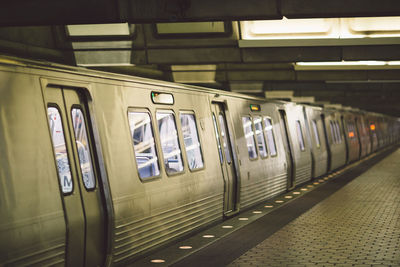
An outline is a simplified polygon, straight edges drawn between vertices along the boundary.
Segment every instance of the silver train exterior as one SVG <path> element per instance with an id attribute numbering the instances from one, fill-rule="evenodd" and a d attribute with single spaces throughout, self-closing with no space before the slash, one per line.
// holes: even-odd
<path id="1" fill-rule="evenodd" d="M 37 266 L 52 265 L 84 266 L 122 265 L 166 243 L 234 215 L 242 210 L 368 155 L 386 146 L 399 142 L 399 120 L 387 116 L 349 109 L 343 110 L 261 99 L 227 92 L 171 83 L 0 56 L 0 266 L 27 265 Z"/>

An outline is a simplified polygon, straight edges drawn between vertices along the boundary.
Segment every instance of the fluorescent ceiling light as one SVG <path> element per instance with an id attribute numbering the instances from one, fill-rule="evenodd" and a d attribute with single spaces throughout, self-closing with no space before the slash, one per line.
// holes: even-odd
<path id="1" fill-rule="evenodd" d="M 135 66 L 135 64 L 123 63 L 91 63 L 83 63 L 79 64 L 78 62 L 77 66 L 86 67 L 112 67 L 129 66 Z"/>
<path id="2" fill-rule="evenodd" d="M 294 66 L 295 70 L 331 70 L 352 69 L 400 69 L 400 61 L 340 61 L 338 62 L 296 62 Z"/>
<path id="3" fill-rule="evenodd" d="M 325 18 L 303 19 L 286 19 L 285 16 L 282 20 L 252 21 L 241 21 L 242 40 L 272 40 L 295 39 L 317 39 L 334 38 L 338 39 L 359 38 L 365 38 L 400 37 L 400 16 L 396 17 L 375 17 L 353 18 Z"/>
<path id="4" fill-rule="evenodd" d="M 340 61 L 338 62 L 297 62 L 296 65 L 303 66 L 354 66 L 361 65 L 370 66 L 385 65 L 388 63 L 384 61 Z"/>
<path id="5" fill-rule="evenodd" d="M 100 36 L 130 36 L 129 23 L 112 23 L 110 24 L 92 24 L 70 25 L 66 25 L 68 35 L 72 37 L 77 37 Z"/>

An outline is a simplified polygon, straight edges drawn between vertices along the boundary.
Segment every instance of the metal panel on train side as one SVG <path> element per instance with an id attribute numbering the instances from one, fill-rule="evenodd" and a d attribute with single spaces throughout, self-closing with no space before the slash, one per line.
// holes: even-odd
<path id="1" fill-rule="evenodd" d="M 287 179 L 285 152 L 280 138 L 278 110 L 276 104 L 233 98 L 229 98 L 227 102 L 233 118 L 235 118 L 233 123 L 236 135 L 236 139 L 238 150 L 238 156 L 240 164 L 240 204 L 241 208 L 245 208 L 261 201 L 272 197 L 286 191 Z M 268 144 L 268 140 L 266 140 L 268 154 L 265 158 L 260 156 L 260 145 L 255 137 L 257 158 L 250 159 L 242 119 L 244 117 L 251 117 L 254 125 L 254 119 L 258 119 L 262 118 L 262 124 L 264 128 L 267 127 L 264 120 L 267 119 L 271 121 L 272 125 L 272 132 L 275 143 L 276 153 L 271 155 L 271 148 Z M 261 111 L 250 111 L 250 104 L 260 104 Z M 264 137 L 266 137 L 264 129 Z"/>
<path id="2" fill-rule="evenodd" d="M 294 103 L 287 103 L 285 106 L 285 110 L 287 115 L 288 127 L 288 132 L 292 146 L 292 152 L 294 164 L 294 182 L 293 186 L 301 184 L 311 179 L 312 163 L 310 147 L 308 138 L 306 138 L 306 129 L 303 110 L 303 107 Z"/>
<path id="3" fill-rule="evenodd" d="M 307 118 L 307 122 L 309 131 L 309 135 L 311 143 L 311 148 L 313 164 L 312 169 L 312 177 L 315 178 L 323 175 L 327 173 L 328 169 L 328 153 L 327 144 L 325 136 L 324 128 L 323 115 L 322 117 L 323 112 L 322 108 L 318 107 L 309 106 L 305 106 L 305 110 Z"/>
<path id="4" fill-rule="evenodd" d="M 223 180 L 219 166 L 215 164 L 218 160 L 217 147 L 214 135 L 207 94 L 195 92 L 184 92 L 161 86 L 126 82 L 123 87 L 97 83 L 92 88 L 92 94 L 97 108 L 95 109 L 109 180 L 115 216 L 113 244 L 113 264 L 122 264 L 148 250 L 207 224 L 222 218 L 223 196 Z M 159 163 L 161 172 L 159 176 L 149 179 L 140 179 L 136 163 L 135 156 L 128 118 L 128 111 L 144 111 L 150 113 Z M 163 162 L 156 117 L 156 111 L 169 111 L 174 113 L 180 141 L 180 147 L 185 164 L 184 171 L 175 175 L 167 176 Z M 179 117 L 181 110 L 188 111 L 193 111 L 196 117 L 199 136 L 203 152 L 204 168 L 193 172 L 188 170 Z M 151 91 L 172 93 L 175 101 L 175 105 L 154 104 L 151 99 Z"/>
<path id="5" fill-rule="evenodd" d="M 47 123 L 47 113 L 40 88 L 39 77 L 32 75 L 13 72 L 6 68 L 0 67 L 0 176 L 0 265 L 25 266 L 34 265 L 63 265 L 65 260 L 66 234 L 66 226 L 55 165 L 50 135 Z"/>

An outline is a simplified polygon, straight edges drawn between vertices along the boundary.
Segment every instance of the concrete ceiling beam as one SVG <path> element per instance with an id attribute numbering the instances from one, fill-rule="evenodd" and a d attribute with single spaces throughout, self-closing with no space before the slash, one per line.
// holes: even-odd
<path id="1" fill-rule="evenodd" d="M 338 0 L 332 1 L 310 0 L 280 0 L 282 16 L 283 15 L 289 18 L 300 18 L 345 17 L 382 16 L 395 16 L 400 14 L 400 4 L 398 0 L 382 0 L 378 1 L 372 0 Z"/>
<path id="2" fill-rule="evenodd" d="M 239 49 L 228 47 L 224 47 L 220 48 L 201 48 L 179 49 L 147 49 L 148 62 L 151 64 L 213 64 L 228 62 L 240 62 L 240 53 Z"/>
<path id="3" fill-rule="evenodd" d="M 279 19 L 283 16 L 290 18 L 307 18 L 363 16 L 395 16 L 400 14 L 400 4 L 398 0 L 340 0 L 332 1 L 310 0 L 235 0 L 225 1 L 203 0 L 120 0 L 116 1 L 100 0 L 73 0 L 67 1 L 37 0 L 35 1 L 10 1 L 2 3 L 0 11 L 0 25 L 54 25 L 100 23 L 116 23 L 121 22 L 138 23 L 204 21 L 248 20 L 271 19 Z"/>
<path id="4" fill-rule="evenodd" d="M 259 62 L 257 63 L 268 62 L 287 62 L 310 61 L 340 61 L 342 58 L 342 51 L 340 47 L 274 47 L 270 48 L 242 48 L 242 58 L 244 63 L 252 63 Z"/>

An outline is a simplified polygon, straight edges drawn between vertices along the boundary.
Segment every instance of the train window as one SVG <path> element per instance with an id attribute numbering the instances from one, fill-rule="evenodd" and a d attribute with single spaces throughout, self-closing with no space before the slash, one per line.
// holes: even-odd
<path id="1" fill-rule="evenodd" d="M 244 135 L 246 140 L 249 157 L 250 159 L 254 159 L 258 157 L 255 145 L 255 141 L 254 134 L 252 127 L 252 121 L 251 117 L 242 117 L 242 122 L 244 131 Z"/>
<path id="2" fill-rule="evenodd" d="M 318 131 L 317 124 L 315 120 L 312 120 L 312 126 L 315 138 L 316 146 L 318 148 L 320 148 L 320 141 Z"/>
<path id="3" fill-rule="evenodd" d="M 305 149 L 303 134 L 301 129 L 301 125 L 299 120 L 296 120 L 296 129 L 299 142 L 299 144 L 301 151 L 304 151 Z"/>
<path id="4" fill-rule="evenodd" d="M 80 168 L 83 181 L 84 185 L 87 190 L 94 189 L 96 185 L 91 156 L 85 123 L 85 119 L 81 110 L 77 108 L 73 108 L 71 112 L 72 121 L 73 125 L 77 151 L 80 164 Z"/>
<path id="5" fill-rule="evenodd" d="M 335 128 L 337 136 L 337 140 L 339 144 L 342 143 L 342 139 L 340 131 L 340 127 L 338 121 L 335 121 Z"/>
<path id="6" fill-rule="evenodd" d="M 348 122 L 347 125 L 348 135 L 350 139 L 352 139 L 356 137 L 355 134 L 356 134 L 355 131 L 355 127 L 353 122 Z"/>
<path id="7" fill-rule="evenodd" d="M 201 148 L 196 123 L 195 115 L 190 113 L 181 113 L 180 116 L 182 130 L 187 157 L 189 169 L 192 170 L 203 168 L 204 164 L 203 161 Z"/>
<path id="8" fill-rule="evenodd" d="M 54 152 L 58 171 L 61 188 L 64 194 L 68 194 L 73 192 L 73 184 L 72 177 L 70 169 L 70 165 L 65 140 L 63 127 L 60 113 L 57 107 L 47 107 L 50 131 L 52 139 Z"/>
<path id="9" fill-rule="evenodd" d="M 223 161 L 222 150 L 220 142 L 219 135 L 217 127 L 216 119 L 214 114 L 212 114 L 214 128 L 216 136 L 217 143 L 219 154 L 220 162 L 222 165 Z"/>
<path id="10" fill-rule="evenodd" d="M 227 134 L 227 128 L 225 120 L 223 115 L 221 114 L 219 114 L 220 132 L 222 138 L 224 151 L 225 153 L 225 157 L 228 164 L 229 164 L 232 162 L 229 147 L 229 142 Z"/>
<path id="11" fill-rule="evenodd" d="M 270 118 L 264 118 L 265 132 L 268 144 L 269 149 L 270 151 L 270 155 L 273 156 L 277 155 L 276 147 L 275 142 L 273 131 L 272 122 Z"/>
<path id="12" fill-rule="evenodd" d="M 156 115 L 160 137 L 161 145 L 164 159 L 164 163 L 167 173 L 171 174 L 183 171 L 183 164 L 181 150 L 179 144 L 176 125 L 175 121 L 175 117 L 173 113 L 169 111 L 158 111 Z"/>
<path id="13" fill-rule="evenodd" d="M 338 143 L 337 139 L 336 132 L 335 128 L 333 124 L 333 121 L 330 121 L 330 127 L 331 131 L 332 141 L 333 144 L 337 144 Z"/>
<path id="14" fill-rule="evenodd" d="M 158 157 L 156 150 L 154 137 L 150 114 L 146 112 L 128 112 L 128 116 L 135 155 L 137 166 L 139 173 L 140 178 L 146 178 L 160 175 L 160 170 L 159 166 Z"/>
<path id="15" fill-rule="evenodd" d="M 260 156 L 263 157 L 267 157 L 268 153 L 267 154 L 266 144 L 263 132 L 262 122 L 261 117 L 254 117 L 254 121 L 253 121 L 255 129 L 255 133 L 256 135 L 259 152 Z"/>

